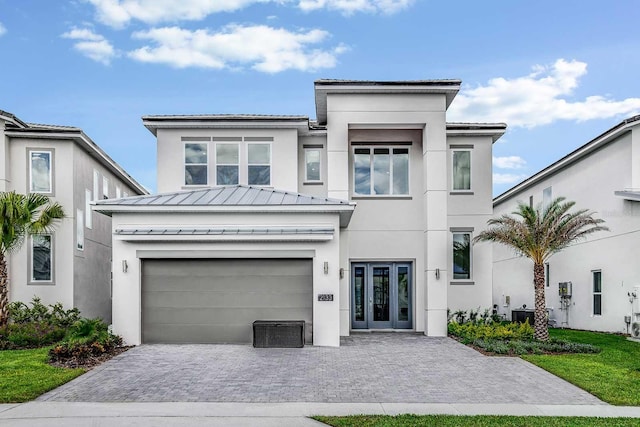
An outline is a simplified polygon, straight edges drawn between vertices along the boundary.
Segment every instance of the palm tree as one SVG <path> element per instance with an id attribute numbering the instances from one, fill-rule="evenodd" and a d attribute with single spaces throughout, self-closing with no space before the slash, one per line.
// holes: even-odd
<path id="1" fill-rule="evenodd" d="M 524 203 L 519 203 L 516 211 L 512 213 L 515 217 L 506 214 L 488 221 L 489 228 L 474 238 L 474 242 L 485 241 L 497 242 L 513 248 L 518 255 L 530 258 L 534 264 L 534 275 L 535 311 L 534 322 L 535 338 L 539 340 L 548 340 L 549 336 L 546 317 L 544 264 L 553 254 L 558 252 L 580 239 L 592 233 L 600 231 L 608 231 L 607 227 L 602 225 L 605 220 L 593 218 L 594 213 L 585 209 L 569 212 L 576 202 L 570 201 L 565 202 L 565 197 L 560 197 L 553 200 L 542 212 L 540 206 L 536 209 Z"/>
<path id="2" fill-rule="evenodd" d="M 8 319 L 8 295 L 9 287 L 6 255 L 20 249 L 27 235 L 49 232 L 52 228 L 65 214 L 61 204 L 53 202 L 45 195 L 34 193 L 25 195 L 12 192 L 0 192 L 0 320 L 0 326 L 5 325 Z"/>

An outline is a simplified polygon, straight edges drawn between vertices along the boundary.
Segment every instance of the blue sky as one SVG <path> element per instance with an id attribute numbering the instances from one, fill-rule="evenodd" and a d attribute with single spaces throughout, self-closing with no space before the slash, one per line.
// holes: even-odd
<path id="1" fill-rule="evenodd" d="M 637 1 L 561 1 L 511 2 L 505 1 L 353 0 L 0 0 L 0 82 L 0 107 L 29 122 L 79 126 L 142 184 L 155 191 L 156 165 L 154 136 L 143 127 L 140 117 L 147 114 L 248 113 L 277 114 L 303 114 L 315 119 L 313 81 L 319 78 L 390 80 L 444 78 L 462 78 L 463 88 L 448 112 L 448 121 L 504 121 L 510 126 L 506 135 L 494 145 L 494 194 L 499 194 L 628 117 L 640 113 L 640 28 Z"/>

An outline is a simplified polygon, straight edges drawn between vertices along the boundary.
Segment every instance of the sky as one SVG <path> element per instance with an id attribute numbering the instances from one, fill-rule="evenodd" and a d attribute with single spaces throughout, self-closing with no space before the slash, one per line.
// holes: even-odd
<path id="1" fill-rule="evenodd" d="M 315 119 L 313 81 L 320 78 L 379 80 L 462 79 L 462 88 L 447 112 L 447 121 L 506 122 L 509 131 L 494 145 L 494 195 L 498 195 L 624 120 L 640 112 L 640 10 L 636 1 L 548 0 L 527 1 L 473 0 L 73 0 L 0 0 L 0 108 L 27 122 L 78 126 L 138 181 L 153 192 L 156 187 L 155 137 L 142 126 L 142 115 L 240 113 L 305 115 Z"/>

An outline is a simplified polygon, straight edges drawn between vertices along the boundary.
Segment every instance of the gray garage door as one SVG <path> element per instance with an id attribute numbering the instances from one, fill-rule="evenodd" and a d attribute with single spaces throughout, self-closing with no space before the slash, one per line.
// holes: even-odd
<path id="1" fill-rule="evenodd" d="M 308 259 L 154 259 L 142 261 L 142 341 L 148 343 L 252 343 L 252 323 L 256 320 L 304 320 L 306 324 L 306 343 L 312 343 L 312 261 Z"/>

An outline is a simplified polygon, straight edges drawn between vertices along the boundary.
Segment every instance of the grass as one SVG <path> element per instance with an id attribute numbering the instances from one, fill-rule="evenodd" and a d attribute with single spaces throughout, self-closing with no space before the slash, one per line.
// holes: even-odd
<path id="1" fill-rule="evenodd" d="M 83 369 L 69 369 L 52 367 L 47 362 L 49 347 L 27 350 L 10 350 L 0 351 L 0 403 L 14 403 L 28 401 L 75 378 L 85 372 Z"/>
<path id="2" fill-rule="evenodd" d="M 333 417 L 317 416 L 312 418 L 331 426 L 342 427 L 352 426 L 365 427 L 427 426 L 447 427 L 462 426 L 480 427 L 491 426 L 530 427 L 558 427 L 573 426 L 578 427 L 589 426 L 623 427 L 632 426 L 637 427 L 640 420 L 628 418 L 607 418 L 573 417 L 509 416 L 467 416 L 445 415 L 400 415 L 396 416 L 370 415 L 357 415 L 359 416 Z"/>
<path id="3" fill-rule="evenodd" d="M 600 347 L 602 351 L 597 354 L 528 355 L 520 356 L 524 359 L 583 389 L 604 401 L 614 405 L 640 406 L 640 343 L 629 341 L 623 336 L 618 335 L 574 330 L 550 329 L 550 333 L 552 337 L 578 342 L 592 344 Z"/>

